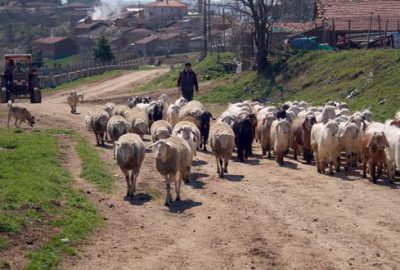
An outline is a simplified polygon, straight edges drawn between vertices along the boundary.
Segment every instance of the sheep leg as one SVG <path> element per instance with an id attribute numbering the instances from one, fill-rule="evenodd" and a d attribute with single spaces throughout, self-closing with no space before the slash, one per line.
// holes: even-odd
<path id="1" fill-rule="evenodd" d="M 330 160 L 329 162 L 329 166 L 328 171 L 329 169 L 328 173 L 329 171 L 329 175 L 334 175 L 333 169 L 333 165 L 334 161 Z"/>
<path id="2" fill-rule="evenodd" d="M 228 170 L 229 158 L 225 158 L 224 161 L 224 173 L 228 173 Z"/>
<path id="3" fill-rule="evenodd" d="M 383 170 L 383 166 L 382 162 L 379 162 L 378 167 L 377 176 L 379 179 L 382 175 Z"/>
<path id="4" fill-rule="evenodd" d="M 267 150 L 265 146 L 262 146 L 262 155 L 265 156 L 267 152 Z"/>
<path id="5" fill-rule="evenodd" d="M 363 178 L 366 178 L 367 165 L 367 161 L 365 160 L 363 160 Z"/>
<path id="6" fill-rule="evenodd" d="M 293 156 L 294 160 L 298 161 L 297 160 L 298 146 L 296 142 L 295 141 L 294 139 L 293 142 L 292 146 L 293 150 Z M 304 157 L 306 160 L 305 154 L 305 150 L 304 153 Z"/>
<path id="7" fill-rule="evenodd" d="M 113 141 L 113 158 L 115 161 L 116 157 L 116 148 L 115 141 Z"/>
<path id="8" fill-rule="evenodd" d="M 96 132 L 95 134 L 97 146 L 101 145 L 100 144 L 99 138 L 99 134 Z"/>
<path id="9" fill-rule="evenodd" d="M 315 155 L 316 161 L 317 171 L 318 173 L 322 173 L 321 170 L 321 164 L 318 153 L 316 151 Z"/>
<path id="10" fill-rule="evenodd" d="M 176 175 L 172 175 L 172 176 L 174 183 L 176 194 L 176 201 L 180 201 L 181 200 L 180 195 L 180 191 L 181 183 L 183 180 L 183 176 L 186 176 L 186 173 L 182 172 L 181 172 L 178 178 Z"/>
<path id="11" fill-rule="evenodd" d="M 239 146 L 237 150 L 238 157 L 240 161 L 240 162 L 244 162 L 243 151 L 243 150 L 242 146 Z"/>
<path id="12" fill-rule="evenodd" d="M 127 195 L 125 196 L 130 197 L 130 184 L 129 171 L 123 170 L 123 172 L 125 176 L 127 184 Z"/>
<path id="13" fill-rule="evenodd" d="M 267 150 L 268 154 L 267 158 L 270 159 L 272 155 L 271 154 L 271 145 L 269 144 L 267 144 Z"/>
<path id="14" fill-rule="evenodd" d="M 220 164 L 219 159 L 220 158 L 216 157 L 217 167 L 217 172 L 219 175 L 221 171 L 220 168 Z"/>
<path id="15" fill-rule="evenodd" d="M 222 158 L 218 158 L 219 164 L 219 168 L 220 172 L 219 176 L 220 178 L 224 177 L 223 164 L 223 160 Z"/>
<path id="16" fill-rule="evenodd" d="M 376 165 L 377 165 L 376 163 L 371 161 L 370 164 L 370 178 L 373 183 L 376 183 L 377 182 L 376 169 Z"/>
<path id="17" fill-rule="evenodd" d="M 340 155 L 335 158 L 337 159 L 333 159 L 332 162 L 332 163 L 335 162 L 335 170 L 336 172 L 340 172 Z"/>
<path id="18" fill-rule="evenodd" d="M 135 173 L 132 171 L 130 179 L 131 183 L 131 197 L 134 197 L 135 195 L 136 189 L 136 185 L 137 173 Z"/>
<path id="19" fill-rule="evenodd" d="M 17 117 L 15 120 L 15 125 L 18 129 L 19 128 L 18 121 Z"/>
<path id="20" fill-rule="evenodd" d="M 171 196 L 172 198 L 171 194 L 171 190 L 170 192 L 171 186 L 171 177 L 170 175 L 166 175 L 165 177 L 166 183 L 166 189 L 167 193 L 165 202 L 165 206 L 170 206 L 172 201 Z"/>

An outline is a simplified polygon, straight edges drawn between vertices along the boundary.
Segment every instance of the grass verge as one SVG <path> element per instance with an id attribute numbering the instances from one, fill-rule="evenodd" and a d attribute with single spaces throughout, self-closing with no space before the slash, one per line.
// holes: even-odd
<path id="1" fill-rule="evenodd" d="M 389 49 L 350 50 L 335 52 L 314 52 L 300 53 L 289 58 L 286 63 L 273 63 L 274 76 L 269 79 L 250 71 L 230 76 L 225 85 L 216 87 L 210 92 L 199 97 L 202 102 L 217 103 L 233 102 L 251 98 L 261 98 L 268 99 L 275 103 L 280 103 L 287 100 L 302 100 L 310 102 L 315 105 L 321 105 L 330 100 L 334 100 L 347 102 L 352 110 L 357 110 L 368 108 L 374 113 L 374 118 L 379 121 L 394 117 L 395 112 L 399 110 L 398 105 L 400 101 L 400 92 L 398 88 L 400 81 L 398 74 L 400 67 L 400 54 L 398 50 Z"/>
<path id="2" fill-rule="evenodd" d="M 122 75 L 128 71 L 126 70 L 115 70 L 111 71 L 108 71 L 103 73 L 103 74 L 87 77 L 65 83 L 64 83 L 53 88 L 47 88 L 42 91 L 48 92 L 52 92 L 56 91 L 65 90 L 78 89 L 82 84 L 86 84 L 93 83 L 107 79 L 111 79 Z"/>
<path id="3" fill-rule="evenodd" d="M 84 194 L 72 188 L 71 184 L 72 180 L 68 173 L 61 167 L 60 162 L 61 157 L 55 131 L 35 132 L 22 132 L 18 130 L 10 130 L 0 129 L 0 136 L 0 192 L 0 234 L 3 250 L 7 250 L 14 241 L 24 241 L 25 231 L 42 232 L 40 245 L 28 255 L 28 262 L 26 269 L 56 269 L 63 255 L 72 255 L 76 253 L 75 247 L 82 239 L 90 234 L 102 221 L 95 208 L 86 198 Z M 5 266 L 9 262 L 2 261 Z"/>
<path id="4" fill-rule="evenodd" d="M 81 177 L 87 181 L 94 183 L 101 191 L 108 192 L 110 191 L 113 185 L 114 177 L 110 174 L 110 170 L 108 165 L 101 160 L 93 146 L 89 145 L 84 139 L 76 135 L 75 137 L 77 141 L 76 149 L 79 155 L 82 162 L 82 168 Z"/>
<path id="5" fill-rule="evenodd" d="M 200 84 L 202 81 L 218 79 L 228 76 L 230 73 L 225 64 L 231 62 L 234 57 L 234 53 L 221 53 L 219 61 L 217 58 L 217 54 L 211 54 L 201 61 L 194 64 L 195 60 L 196 59 L 192 59 L 193 64 L 192 65 L 193 69 L 196 73 Z M 184 62 L 182 65 L 170 70 L 170 71 L 163 75 L 158 77 L 151 81 L 136 88 L 134 92 L 145 92 L 170 88 L 176 87 L 176 80 L 180 72 L 183 68 Z"/>

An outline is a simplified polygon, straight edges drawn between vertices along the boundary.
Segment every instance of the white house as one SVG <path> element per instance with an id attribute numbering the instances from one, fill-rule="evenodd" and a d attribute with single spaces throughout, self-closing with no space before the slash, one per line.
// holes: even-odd
<path id="1" fill-rule="evenodd" d="M 177 18 L 181 18 L 188 14 L 188 6 L 185 4 L 176 0 L 158 0 L 144 5 L 144 15 L 146 20 L 159 20 L 163 18 L 168 19 Z"/>

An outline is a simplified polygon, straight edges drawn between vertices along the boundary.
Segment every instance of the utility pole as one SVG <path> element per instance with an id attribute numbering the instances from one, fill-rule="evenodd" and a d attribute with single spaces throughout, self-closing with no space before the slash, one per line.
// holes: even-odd
<path id="1" fill-rule="evenodd" d="M 223 49 L 225 52 L 225 41 L 226 43 L 225 36 L 226 36 L 225 31 L 225 8 L 223 7 L 222 11 L 223 27 Z"/>
<path id="2" fill-rule="evenodd" d="M 203 42 L 204 40 L 203 56 L 206 57 L 207 55 L 207 21 L 207 0 L 204 0 L 203 7 Z"/>
<path id="3" fill-rule="evenodd" d="M 210 47 L 210 52 L 212 53 L 213 49 L 212 51 L 212 43 L 211 26 L 211 0 L 208 0 L 208 38 L 210 45 L 209 43 Z"/>

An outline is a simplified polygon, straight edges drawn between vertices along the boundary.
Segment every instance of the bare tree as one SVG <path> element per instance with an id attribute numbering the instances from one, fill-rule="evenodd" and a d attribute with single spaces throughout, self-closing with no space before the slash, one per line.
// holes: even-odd
<path id="1" fill-rule="evenodd" d="M 270 36 L 272 29 L 274 11 L 277 7 L 277 2 L 280 0 L 226 0 L 231 2 L 227 3 L 233 10 L 237 11 L 242 14 L 246 17 L 249 18 L 253 26 L 255 40 L 255 44 L 257 49 L 256 56 L 257 71 L 261 73 L 265 72 L 268 68 L 268 63 L 267 59 L 268 53 L 268 40 Z"/>

